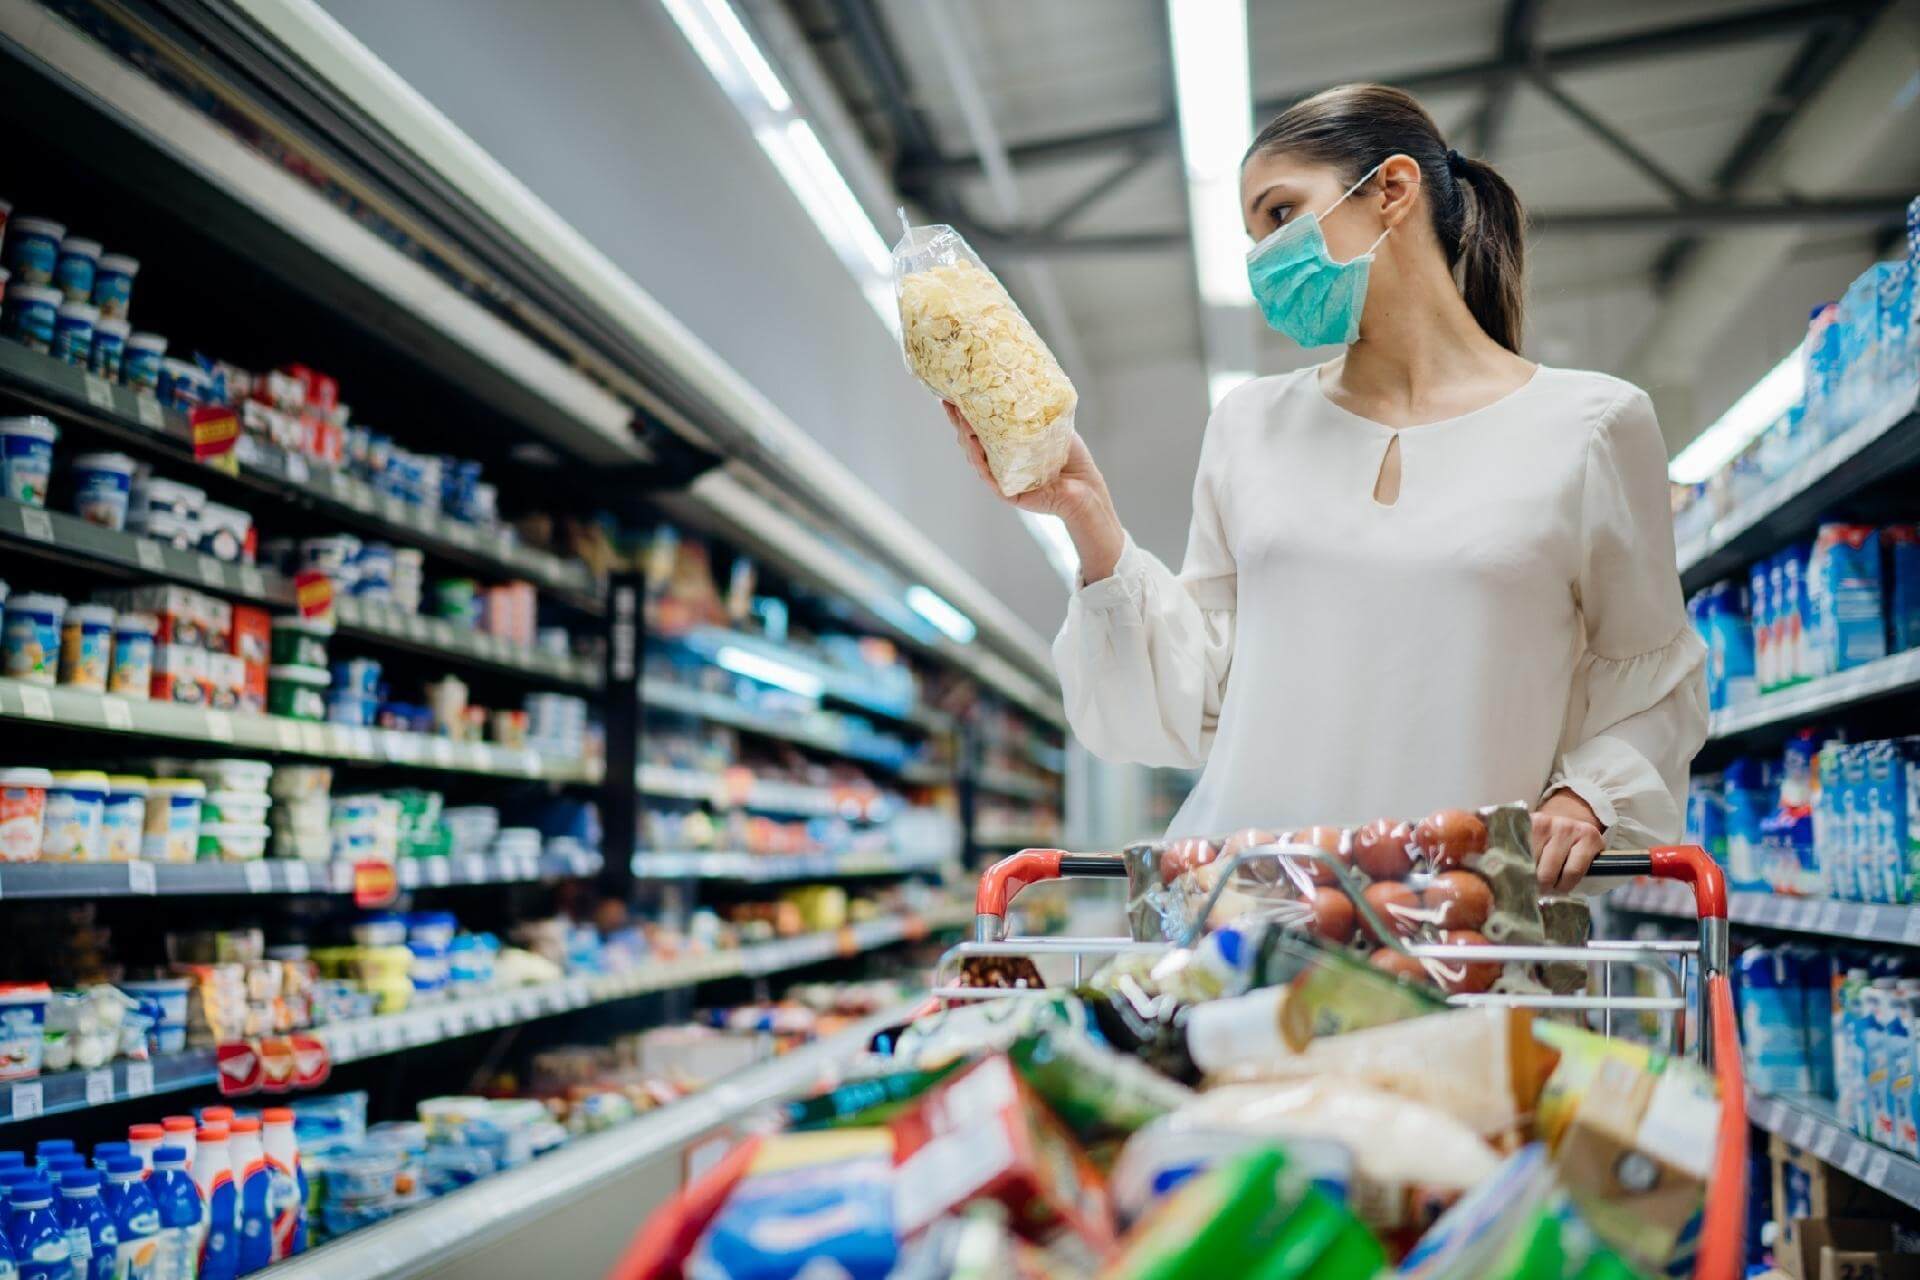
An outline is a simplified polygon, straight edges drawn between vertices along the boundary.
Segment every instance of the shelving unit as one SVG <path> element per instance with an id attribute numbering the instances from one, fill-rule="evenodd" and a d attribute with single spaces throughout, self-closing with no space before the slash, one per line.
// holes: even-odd
<path id="1" fill-rule="evenodd" d="M 763 976 L 874 950 L 964 924 L 970 917 L 956 914 L 877 921 L 827 933 L 797 937 L 669 961 L 623 973 L 573 976 L 557 981 L 442 1002 L 398 1013 L 315 1028 L 308 1033 L 326 1045 L 331 1061 L 340 1064 L 533 1021 L 579 1009 L 729 978 Z M 54 1073 L 10 1084 L 0 1096 L 0 1124 L 167 1093 L 210 1087 L 217 1077 L 213 1050 L 190 1050 L 137 1062 L 119 1060 L 97 1069 Z"/>
<path id="2" fill-rule="evenodd" d="M 689 688 L 659 679 L 643 680 L 641 698 L 646 710 L 674 713 L 877 766 L 906 782 L 924 786 L 951 779 L 951 772 L 938 766 L 899 762 L 850 738 L 847 734 L 811 724 L 797 718 L 763 713 L 721 694 Z"/>
<path id="3" fill-rule="evenodd" d="M 837 854 L 759 855 L 735 852 L 679 851 L 649 851 L 635 854 L 632 869 L 637 879 L 693 879 L 768 883 L 909 875 L 940 872 L 946 865 L 943 859 L 920 857 L 908 858 L 890 854 Z"/>
<path id="4" fill-rule="evenodd" d="M 1732 705 L 1712 714 L 1709 735 L 1714 739 L 1734 738 L 1760 729 L 1789 725 L 1847 710 L 1869 701 L 1920 691 L 1920 650 L 1909 650 L 1842 672 Z"/>
<path id="5" fill-rule="evenodd" d="M 36 863 L 0 864 L 0 900 L 41 899 L 90 899 L 161 896 L 348 894 L 354 892 L 355 868 L 346 862 L 310 862 L 278 858 L 241 862 L 152 863 Z M 601 868 L 601 855 L 584 849 L 532 857 L 488 853 L 404 858 L 394 865 L 396 883 L 400 890 L 506 884 L 595 876 Z"/>
<path id="6" fill-rule="evenodd" d="M 1747 1107 L 1749 1119 L 1761 1129 L 1774 1134 L 1911 1208 L 1920 1212 L 1920 1161 L 1859 1138 L 1838 1121 L 1827 1099 L 1807 1097 L 1773 1097 L 1750 1093 Z"/>
<path id="7" fill-rule="evenodd" d="M 1920 907 L 1846 902 L 1754 892 L 1729 893 L 1729 914 L 1734 925 L 1855 941 L 1920 946 Z M 1639 914 L 1686 920 L 1695 919 L 1693 896 L 1685 885 L 1647 880 L 1613 889 L 1608 901 L 1618 908 Z"/>

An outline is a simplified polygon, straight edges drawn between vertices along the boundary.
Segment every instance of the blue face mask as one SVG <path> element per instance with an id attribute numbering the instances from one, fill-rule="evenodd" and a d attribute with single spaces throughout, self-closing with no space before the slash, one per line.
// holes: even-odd
<path id="1" fill-rule="evenodd" d="M 1319 222 L 1363 184 L 1381 167 L 1376 165 L 1321 214 L 1299 214 L 1250 249 L 1246 261 L 1251 291 L 1268 325 L 1305 348 L 1350 343 L 1357 339 L 1373 252 L 1392 228 L 1382 232 L 1363 254 L 1343 264 L 1331 260 Z"/>

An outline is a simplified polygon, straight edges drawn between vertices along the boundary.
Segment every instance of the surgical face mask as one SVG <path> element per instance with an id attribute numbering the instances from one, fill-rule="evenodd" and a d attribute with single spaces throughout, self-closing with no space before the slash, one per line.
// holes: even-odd
<path id="1" fill-rule="evenodd" d="M 1251 291 L 1269 326 L 1306 348 L 1356 341 L 1374 250 L 1392 229 L 1387 229 L 1359 256 L 1345 263 L 1332 261 L 1319 223 L 1380 169 L 1378 164 L 1321 213 L 1297 215 L 1253 247 L 1246 258 Z"/>

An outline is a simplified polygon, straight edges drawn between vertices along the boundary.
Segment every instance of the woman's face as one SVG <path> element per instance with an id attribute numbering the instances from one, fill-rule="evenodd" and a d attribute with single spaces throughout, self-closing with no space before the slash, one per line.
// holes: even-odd
<path id="1" fill-rule="evenodd" d="M 1380 213 L 1362 198 L 1372 184 L 1329 211 L 1351 184 L 1337 169 L 1283 153 L 1260 153 L 1247 160 L 1241 174 L 1241 210 L 1247 231 L 1255 244 L 1302 214 L 1320 214 L 1322 233 L 1332 260 L 1343 263 L 1363 254 L 1386 227 Z"/>

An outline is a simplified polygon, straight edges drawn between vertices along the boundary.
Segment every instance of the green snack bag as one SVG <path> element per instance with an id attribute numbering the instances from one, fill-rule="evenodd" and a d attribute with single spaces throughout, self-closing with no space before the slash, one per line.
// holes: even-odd
<path id="1" fill-rule="evenodd" d="M 1192 1100 L 1192 1092 L 1132 1059 L 1121 1056 L 1075 1031 L 1056 1029 L 1019 1039 L 1008 1052 L 1019 1073 L 1044 1098 L 1059 1118 L 1085 1144 L 1129 1135 L 1150 1122 Z"/>
<path id="2" fill-rule="evenodd" d="M 912 1103 L 920 1094 L 954 1070 L 962 1060 L 957 1059 L 932 1070 L 896 1072 L 848 1081 L 817 1095 L 785 1104 L 784 1113 L 789 1127 L 798 1130 L 880 1125 Z"/>

